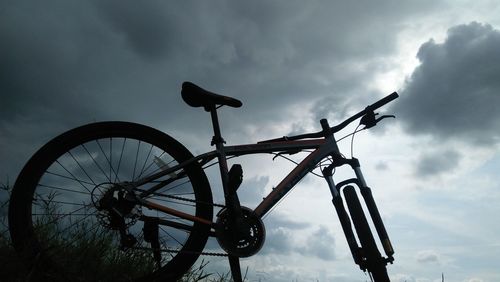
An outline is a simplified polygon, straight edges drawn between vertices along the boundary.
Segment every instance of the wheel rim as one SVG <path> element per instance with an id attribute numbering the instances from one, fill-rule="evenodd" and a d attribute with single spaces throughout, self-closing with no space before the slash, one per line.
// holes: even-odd
<path id="1" fill-rule="evenodd" d="M 128 231 L 138 242 L 132 247 L 122 250 L 123 244 L 119 243 L 123 238 L 116 229 L 110 228 L 102 220 L 103 216 L 94 203 L 114 185 L 129 182 L 177 164 L 162 148 L 144 141 L 128 137 L 119 138 L 114 136 L 91 140 L 67 150 L 50 163 L 40 178 L 33 195 L 32 220 L 35 232 L 41 249 L 48 253 L 66 253 L 70 255 L 68 250 L 81 251 L 82 247 L 88 251 L 93 246 L 85 246 L 85 241 L 92 241 L 103 248 L 114 247 L 101 256 L 101 263 L 114 263 L 137 266 L 139 262 L 143 264 L 143 271 L 137 275 L 148 273 L 169 262 L 183 247 L 189 236 L 188 232 L 159 225 L 159 242 L 161 246 L 161 262 L 159 266 L 151 255 L 151 243 L 144 241 L 143 224 L 140 216 L 155 217 L 176 221 L 192 226 L 192 223 L 153 211 L 135 206 L 124 216 Z M 196 207 L 192 202 L 163 197 L 161 194 L 165 193 L 195 201 L 195 194 L 188 179 L 176 181 L 158 191 L 149 200 L 195 215 Z M 64 261 L 55 263 L 64 265 Z M 168 175 L 160 180 L 167 179 Z"/>

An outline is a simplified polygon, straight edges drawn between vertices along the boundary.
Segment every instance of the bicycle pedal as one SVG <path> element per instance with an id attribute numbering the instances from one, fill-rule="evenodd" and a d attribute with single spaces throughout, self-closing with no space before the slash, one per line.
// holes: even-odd
<path id="1" fill-rule="evenodd" d="M 228 185 L 229 189 L 233 192 L 236 192 L 237 190 L 240 186 L 242 182 L 243 178 L 243 173 L 242 166 L 239 164 L 233 164 L 228 174 Z"/>

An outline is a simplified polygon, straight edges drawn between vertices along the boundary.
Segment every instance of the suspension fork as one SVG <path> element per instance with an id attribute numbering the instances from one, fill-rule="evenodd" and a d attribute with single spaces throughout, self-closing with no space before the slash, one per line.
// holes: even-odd
<path id="1" fill-rule="evenodd" d="M 334 146 L 334 151 L 336 154 L 332 155 L 334 162 L 322 170 L 322 173 L 329 187 L 332 197 L 332 202 L 335 208 L 341 224 L 342 228 L 355 263 L 362 266 L 362 257 L 360 254 L 361 249 L 358 245 L 351 226 L 351 220 L 344 206 L 342 198 L 340 194 L 340 190 L 334 182 L 332 172 L 335 167 L 343 165 L 335 160 L 345 159 L 342 158 L 333 133 L 326 119 L 322 119 L 320 122 L 326 139 L 330 141 Z"/>
<path id="2" fill-rule="evenodd" d="M 392 262 L 394 251 L 390 240 L 384 225 L 370 188 L 367 185 L 360 167 L 359 159 L 354 158 L 348 159 L 338 156 L 333 159 L 332 164 L 324 170 L 324 173 L 331 174 L 334 167 L 339 167 L 347 163 L 353 170 L 356 176 L 356 178 L 346 180 L 338 184 L 334 188 L 330 187 L 330 188 L 331 192 L 333 189 L 340 199 L 340 189 L 350 183 L 356 184 L 359 188 L 373 222 L 378 235 L 384 249 L 384 251 L 388 258 L 388 261 Z M 334 184 L 330 177 L 324 176 L 330 186 L 333 186 Z"/>
<path id="3" fill-rule="evenodd" d="M 394 252 L 393 248 L 385 227 L 374 199 L 372 193 L 371 188 L 368 187 L 362 173 L 358 159 L 354 158 L 349 161 L 349 163 L 354 171 L 357 179 L 359 182 L 359 186 L 361 193 L 369 212 L 371 217 L 380 240 L 381 240 L 384 250 L 390 261 L 392 261 Z"/>
<path id="4" fill-rule="evenodd" d="M 322 172 L 325 179 L 328 184 L 330 191 L 332 195 L 332 202 L 336 210 L 338 216 L 345 236 L 353 258 L 356 264 L 362 265 L 360 250 L 353 232 L 350 218 L 348 214 L 345 209 L 340 192 L 335 184 L 333 180 L 332 173 L 334 167 L 336 166 L 332 164 L 325 168 Z"/>

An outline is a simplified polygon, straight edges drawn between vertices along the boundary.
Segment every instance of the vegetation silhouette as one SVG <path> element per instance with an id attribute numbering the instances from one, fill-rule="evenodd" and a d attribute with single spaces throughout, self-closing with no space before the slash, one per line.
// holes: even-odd
<path id="1" fill-rule="evenodd" d="M 44 261 L 40 260 L 30 265 L 26 265 L 23 255 L 16 252 L 13 247 L 10 239 L 6 213 L 9 202 L 9 197 L 11 189 L 9 183 L 0 185 L 0 199 L 5 199 L 0 202 L 0 252 L 0 281 L 28 281 L 32 282 L 45 281 L 61 282 L 66 281 L 79 281 L 83 282 L 90 281 L 131 281 L 130 277 L 134 277 L 139 272 L 149 271 L 155 264 L 154 260 L 146 255 L 142 256 L 126 257 L 120 256 L 110 243 L 110 238 L 101 229 L 90 232 L 82 225 L 78 236 L 72 233 L 72 237 L 81 238 L 68 247 L 61 238 L 69 235 L 58 231 L 57 221 L 52 220 L 49 215 L 38 222 L 35 227 L 43 231 L 39 233 L 51 238 L 51 247 L 58 249 L 64 259 L 57 262 L 59 267 L 55 268 Z M 202 260 L 199 264 L 194 265 L 178 282 L 194 282 L 198 281 L 215 282 L 231 281 L 229 272 L 223 273 L 212 273 L 205 271 L 209 261 Z M 101 253 L 106 253 L 109 260 L 103 260 Z M 55 208 L 51 203 L 47 203 L 46 209 Z"/>

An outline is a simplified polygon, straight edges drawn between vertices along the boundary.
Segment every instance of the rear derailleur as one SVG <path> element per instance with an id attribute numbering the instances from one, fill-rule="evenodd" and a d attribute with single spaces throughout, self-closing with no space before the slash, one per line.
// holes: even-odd
<path id="1" fill-rule="evenodd" d="M 122 184 L 105 183 L 97 185 L 92 192 L 92 197 L 94 205 L 98 211 L 97 217 L 101 225 L 111 230 L 117 230 L 120 235 L 120 248 L 124 251 L 134 247 L 138 241 L 136 237 L 128 232 L 128 228 L 136 223 L 139 219 L 144 221 L 143 233 L 145 242 L 150 243 L 155 261 L 159 264 L 161 260 L 161 255 L 159 239 L 159 218 L 144 216 L 140 209 L 140 205 L 137 204 L 136 197 L 132 190 L 126 183 Z M 97 195 L 98 192 L 103 194 Z"/>

